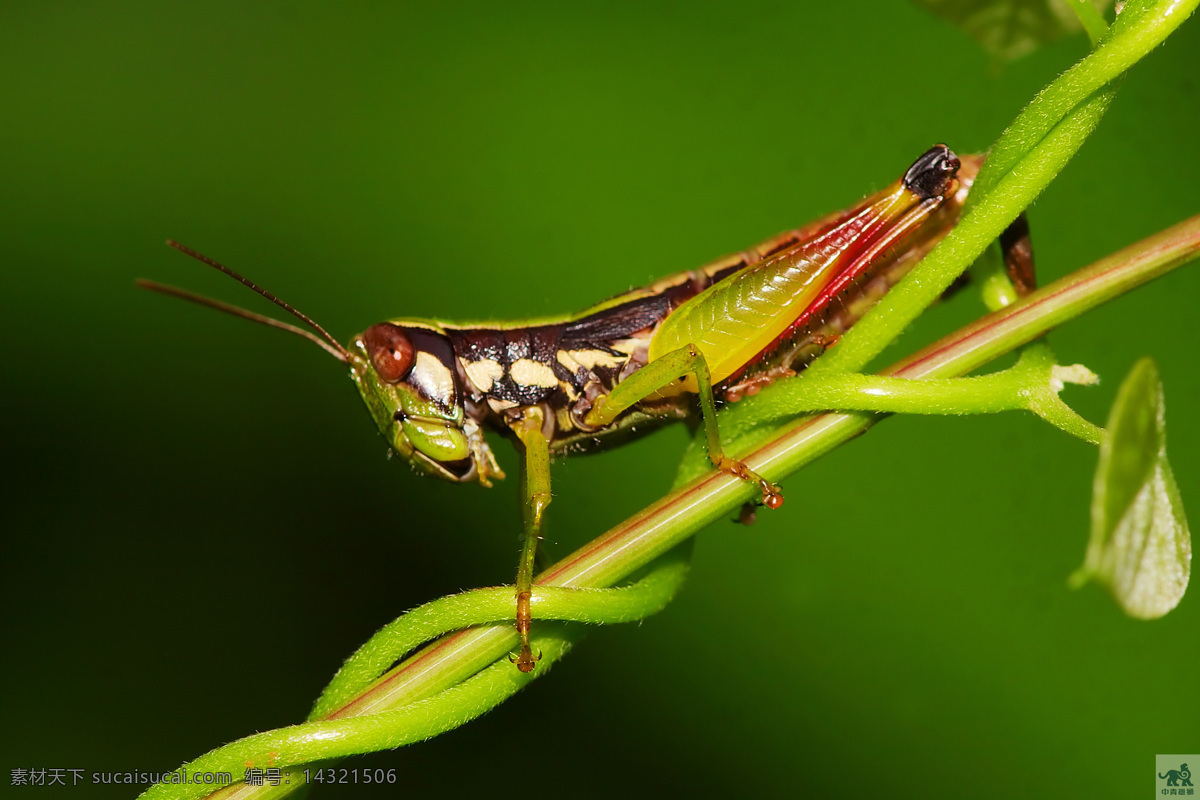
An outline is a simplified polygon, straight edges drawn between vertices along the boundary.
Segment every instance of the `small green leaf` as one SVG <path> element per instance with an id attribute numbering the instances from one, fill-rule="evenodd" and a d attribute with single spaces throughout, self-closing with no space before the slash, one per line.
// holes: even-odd
<path id="1" fill-rule="evenodd" d="M 1148 620 L 1163 616 L 1178 604 L 1186 589 L 1190 573 L 1191 551 L 1190 534 L 1180 496 L 1166 454 L 1164 408 L 1161 384 L 1155 363 L 1149 357 L 1138 362 L 1122 384 L 1110 415 L 1107 438 L 1102 444 L 1093 490 L 1091 538 L 1084 566 L 1071 577 L 1073 586 L 1093 579 L 1107 586 L 1128 615 Z"/>
<path id="2" fill-rule="evenodd" d="M 1081 29 L 1079 19 L 1065 0 L 913 0 L 917 5 L 954 24 L 980 43 L 982 47 L 994 57 L 1007 61 L 1027 55 L 1039 47 Z M 1098 10 L 1111 4 L 1107 0 L 1091 0 Z"/>

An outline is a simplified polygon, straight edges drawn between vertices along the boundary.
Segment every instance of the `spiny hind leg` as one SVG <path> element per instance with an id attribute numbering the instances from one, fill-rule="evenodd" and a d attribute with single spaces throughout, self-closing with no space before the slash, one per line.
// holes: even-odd
<path id="1" fill-rule="evenodd" d="M 696 377 L 709 458 L 717 469 L 756 485 L 761 492 L 764 505 L 777 509 L 784 501 L 779 487 L 752 471 L 743 461 L 726 456 L 721 445 L 710 373 L 703 355 L 694 345 L 690 344 L 659 357 L 618 384 L 609 394 L 597 398 L 594 405 L 584 418 L 584 422 L 588 427 L 601 428 L 612 423 L 623 412 L 637 403 L 651 397 L 677 380 L 691 374 Z"/>
<path id="2" fill-rule="evenodd" d="M 1001 234 L 998 240 L 1006 273 L 1014 288 L 1018 298 L 1026 296 L 1036 289 L 1036 279 L 1034 259 L 1028 221 L 1023 211 Z M 971 272 L 964 272 L 940 295 L 939 302 L 946 301 L 971 283 Z"/>
<path id="3" fill-rule="evenodd" d="M 1033 253 L 1028 221 L 1023 211 L 1005 230 L 999 238 L 1000 245 L 1007 273 L 1019 297 L 1023 297 L 1036 289 L 1036 279 Z"/>

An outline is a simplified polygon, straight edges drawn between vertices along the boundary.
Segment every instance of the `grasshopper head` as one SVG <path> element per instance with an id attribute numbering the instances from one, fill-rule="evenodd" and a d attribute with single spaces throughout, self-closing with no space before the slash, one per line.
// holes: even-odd
<path id="1" fill-rule="evenodd" d="M 488 486 L 490 476 L 503 477 L 474 419 L 466 414 L 453 349 L 445 334 L 422 323 L 398 321 L 377 323 L 355 339 L 350 348 L 352 378 L 377 425 L 393 450 L 426 474 L 458 482 L 478 481 Z"/>
<path id="2" fill-rule="evenodd" d="M 193 302 L 245 319 L 284 330 L 315 343 L 338 360 L 351 366 L 351 375 L 377 425 L 393 449 L 422 472 L 456 482 L 478 481 L 488 487 L 491 477 L 504 478 L 475 420 L 466 413 L 452 345 L 437 325 L 402 320 L 377 324 L 355 339 L 350 349 L 342 347 L 326 330 L 302 312 L 231 269 L 176 242 L 169 240 L 167 244 L 244 284 L 305 324 L 309 330 L 184 290 L 152 281 L 138 280 L 137 286 Z"/>

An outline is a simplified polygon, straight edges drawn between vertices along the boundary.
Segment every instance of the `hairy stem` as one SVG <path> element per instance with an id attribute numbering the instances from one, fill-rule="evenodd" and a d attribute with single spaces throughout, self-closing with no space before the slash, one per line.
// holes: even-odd
<path id="1" fill-rule="evenodd" d="M 450 729 L 498 704 L 557 661 L 579 634 L 578 629 L 539 624 L 535 644 L 545 655 L 533 673 L 521 674 L 505 658 L 518 639 L 512 624 L 494 625 L 497 596 L 484 593 L 464 604 L 479 603 L 474 611 L 448 601 L 446 613 L 422 622 L 419 614 L 355 656 L 322 697 L 314 713 L 326 718 L 251 736 L 206 754 L 185 768 L 240 773 L 248 765 L 288 767 L 346 755 L 396 747 Z M 806 373 L 810 381 L 862 370 L 965 270 L 1055 177 L 1094 128 L 1112 99 L 1120 75 L 1159 43 L 1193 11 L 1200 0 L 1132 0 L 1093 52 L 1040 93 L 995 145 L 974 186 L 964 219 L 914 271 Z M 1101 261 L 967 327 L 885 371 L 885 375 L 905 379 L 940 379 L 963 375 L 1045 334 L 1048 330 L 1191 259 L 1200 248 L 1200 217 L 1196 217 Z M 740 480 L 706 470 L 693 447 L 682 465 L 674 491 L 538 576 L 537 585 L 577 589 L 610 587 L 662 557 L 706 525 L 728 515 L 756 492 Z M 777 481 L 869 428 L 881 416 L 868 412 L 830 413 L 767 428 L 749 412 L 736 407 L 721 415 L 722 434 L 735 442 L 729 449 L 766 478 Z M 412 642 L 436 629 L 485 623 L 441 637 L 374 681 L 373 676 Z M 280 787 L 235 786 L 218 793 L 226 797 L 279 796 L 301 787 L 297 780 Z M 534 616 L 544 620 L 553 604 L 583 597 L 580 593 L 549 593 L 536 589 Z M 1043 403 L 1037 412 L 1086 438 L 1089 425 Z M 206 794 L 205 786 L 156 786 L 143 797 L 198 797 Z M 659 600 L 675 591 L 669 564 L 656 570 Z M 771 386 L 755 400 L 770 403 Z"/>
<path id="2" fill-rule="evenodd" d="M 391 654 L 380 656 L 366 670 L 329 691 L 336 702 L 323 698 L 321 709 L 332 708 L 329 718 L 251 736 L 213 751 L 187 765 L 186 769 L 242 772 L 246 763 L 287 767 L 328 758 L 395 747 L 455 727 L 504 700 L 559 659 L 579 632 L 542 624 L 534 641 L 545 655 L 535 672 L 523 676 L 505 658 L 518 640 L 514 627 L 509 623 L 453 632 L 422 649 L 375 682 L 366 677 Z M 906 379 L 942 378 L 965 374 L 1039 337 L 1052 328 L 1187 262 L 1200 251 L 1199 215 L 1102 260 L 964 328 L 888 369 L 885 374 Z M 703 526 L 730 515 L 756 491 L 722 473 L 707 471 L 539 575 L 537 585 L 596 589 L 614 585 L 682 543 Z M 809 417 L 776 429 L 748 452 L 736 451 L 755 469 L 778 480 L 868 429 L 880 416 L 853 411 Z M 485 607 L 500 598 L 511 605 L 511 587 L 495 597 L 480 595 L 485 614 L 461 613 L 442 627 L 489 622 L 499 609 Z M 221 793 L 224 797 L 279 796 L 300 787 L 294 782 L 286 787 L 234 787 Z M 204 786 L 154 786 L 143 797 L 203 797 Z M 547 607 L 566 595 L 545 595 Z M 535 603 L 543 602 L 541 588 L 535 591 Z"/>
<path id="3" fill-rule="evenodd" d="M 988 375 L 973 377 L 912 379 L 856 373 L 833 374 L 785 381 L 767 397 L 753 397 L 742 402 L 741 419 L 743 424 L 766 423 L 808 412 L 828 410 L 950 415 L 981 414 L 1013 410 L 1029 410 L 1068 432 L 1094 444 L 1100 441 L 1101 429 L 1074 416 L 1064 416 L 1058 394 L 1065 383 L 1094 384 L 1097 378 L 1083 367 L 1064 368 L 1057 365 L 1050 350 L 1043 346 L 1033 346 L 1022 353 L 1020 361 L 1010 369 Z"/>

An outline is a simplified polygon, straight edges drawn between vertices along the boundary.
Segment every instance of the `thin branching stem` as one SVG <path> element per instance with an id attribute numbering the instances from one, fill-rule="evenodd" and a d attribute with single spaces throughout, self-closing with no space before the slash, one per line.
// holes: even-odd
<path id="1" fill-rule="evenodd" d="M 559 659 L 580 634 L 578 629 L 540 625 L 535 643 L 545 655 L 536 672 L 522 676 L 505 658 L 518 640 L 509 622 L 453 632 L 425 647 L 352 698 L 337 690 L 341 704 L 326 719 L 252 736 L 213 751 L 185 766 L 190 771 L 240 771 L 249 763 L 290 767 L 328 758 L 395 747 L 457 726 L 504 700 Z M 965 374 L 1039 337 L 1056 326 L 1188 262 L 1200 252 L 1200 214 L 1044 288 L 1019 303 L 985 317 L 889 368 L 884 374 L 906 379 L 942 378 Z M 708 471 L 538 575 L 538 585 L 596 589 L 616 584 L 685 541 L 700 528 L 729 515 L 753 493 L 741 481 Z M 873 413 L 827 413 L 787 424 L 747 452 L 737 452 L 753 467 L 774 480 L 791 473 L 866 430 L 881 417 Z M 594 602 L 586 593 L 535 593 L 535 615 L 552 603 Z M 147 798 L 204 796 L 203 787 L 156 786 L 143 795 Z M 275 797 L 299 787 L 238 787 L 222 797 Z M 459 610 L 439 624 L 443 629 L 495 619 L 495 607 L 473 619 Z M 679 584 L 665 579 L 663 584 L 671 594 Z M 504 600 L 511 605 L 511 587 Z M 567 617 L 561 604 L 556 611 Z M 587 613 L 576 608 L 579 619 Z"/>
<path id="2" fill-rule="evenodd" d="M 506 699 L 561 658 L 581 629 L 542 622 L 550 618 L 602 621 L 636 618 L 661 607 L 682 584 L 687 554 L 672 552 L 704 526 L 728 516 L 755 492 L 742 481 L 706 469 L 694 445 L 681 467 L 676 490 L 537 576 L 538 587 L 560 587 L 559 591 L 535 590 L 533 612 L 539 623 L 534 644 L 544 655 L 535 672 L 521 675 L 506 659 L 518 639 L 508 618 L 512 589 L 486 590 L 419 610 L 386 628 L 355 655 L 322 696 L 309 722 L 251 736 L 206 754 L 184 768 L 241 773 L 247 764 L 293 768 L 350 754 L 397 747 L 454 728 Z M 1200 0 L 1132 0 L 1093 52 L 1039 94 L 996 144 L 973 189 L 969 211 L 944 241 L 828 354 L 797 380 L 797 384 L 861 370 L 946 288 L 1053 179 L 1096 126 L 1113 97 L 1120 75 L 1159 43 L 1193 11 Z M 907 380 L 946 379 L 964 375 L 1044 335 L 1049 330 L 1188 261 L 1200 250 L 1200 215 L 1107 258 L 965 328 L 884 371 L 884 375 Z M 768 390 L 720 415 L 730 452 L 776 482 L 867 429 L 882 417 L 871 412 L 826 413 L 772 426 L 791 388 L 774 393 Z M 280 787 L 236 785 L 217 794 L 223 797 L 276 797 L 302 787 L 298 779 Z M 624 609 L 612 592 L 561 591 L 611 587 L 648 568 L 650 573 L 624 597 L 638 600 Z M 206 795 L 205 786 L 157 785 L 142 796 L 190 798 Z M 376 679 L 394 658 L 430 636 L 467 625 L 483 625 L 445 634 Z M 1090 424 L 1065 418 L 1055 423 L 1087 438 Z M 1058 412 L 1047 406 L 1037 410 L 1046 417 Z M 610 615 L 596 610 L 610 602 Z"/>

